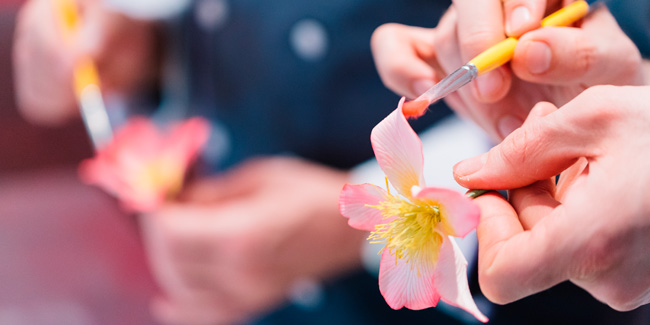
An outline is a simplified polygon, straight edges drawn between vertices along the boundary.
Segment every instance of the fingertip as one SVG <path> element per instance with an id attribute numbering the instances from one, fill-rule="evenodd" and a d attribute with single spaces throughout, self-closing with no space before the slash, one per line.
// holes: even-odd
<path id="1" fill-rule="evenodd" d="M 505 30 L 507 35 L 516 37 L 539 27 L 544 14 L 546 4 L 545 1 L 540 4 L 541 0 L 535 1 L 530 1 L 512 0 L 504 2 L 505 20 Z"/>
<path id="2" fill-rule="evenodd" d="M 549 102 L 539 102 L 532 108 L 529 114 L 524 123 L 526 124 L 539 118 L 542 118 L 558 110 L 558 108 L 553 104 Z"/>
<path id="3" fill-rule="evenodd" d="M 412 85 L 412 91 L 416 96 L 412 98 L 415 98 L 424 93 L 428 90 L 435 85 L 434 81 L 429 79 L 418 79 L 420 80 L 415 80 Z"/>
<path id="4" fill-rule="evenodd" d="M 474 188 L 473 179 L 471 176 L 481 170 L 481 169 L 485 164 L 487 160 L 487 152 L 478 156 L 473 157 L 459 162 L 453 167 L 453 175 L 456 181 L 462 186 L 469 188 Z"/>
<path id="5" fill-rule="evenodd" d="M 501 99 L 508 93 L 511 82 L 511 77 L 509 71 L 505 66 L 501 66 L 485 74 L 478 77 L 474 85 L 475 94 L 478 100 L 485 103 L 494 103 Z"/>
<path id="6" fill-rule="evenodd" d="M 506 28 L 506 34 L 510 36 L 518 36 L 522 34 L 531 23 L 531 14 L 530 9 L 523 5 L 514 8 L 507 14 L 505 30 Z"/>
<path id="7" fill-rule="evenodd" d="M 543 42 L 536 41 L 532 41 L 527 44 L 526 48 L 526 52 L 525 56 L 527 68 L 530 73 L 534 75 L 539 75 L 543 74 L 549 70 L 551 66 L 552 58 L 552 53 L 551 49 L 549 45 Z"/>

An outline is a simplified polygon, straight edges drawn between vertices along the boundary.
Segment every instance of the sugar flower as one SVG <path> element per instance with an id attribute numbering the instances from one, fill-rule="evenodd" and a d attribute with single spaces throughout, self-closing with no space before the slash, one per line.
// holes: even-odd
<path id="1" fill-rule="evenodd" d="M 371 141 L 378 163 L 397 193 L 393 193 L 371 184 L 354 185 L 346 184 L 340 195 L 340 213 L 349 219 L 349 225 L 358 229 L 371 231 L 369 240 L 386 244 L 382 250 L 379 274 L 379 288 L 388 305 L 393 309 L 406 308 L 417 310 L 435 306 L 440 299 L 452 305 L 462 308 L 484 323 L 488 320 L 478 309 L 470 293 L 466 273 L 467 261 L 452 237 L 463 237 L 477 227 L 480 215 L 478 207 L 467 197 L 453 190 L 425 186 L 423 175 L 423 155 L 421 141 L 408 123 L 402 111 L 403 97 L 397 108 L 374 128 L 371 135 Z"/>
<path id="2" fill-rule="evenodd" d="M 209 133 L 209 123 L 202 118 L 193 118 L 173 127 L 168 135 L 161 133 L 156 127 L 153 122 L 143 117 L 137 117 L 128 121 L 126 125 L 116 133 L 112 142 L 97 152 L 96 156 L 82 162 L 79 169 L 81 179 L 86 183 L 99 186 L 117 197 L 125 208 L 129 210 L 142 212 L 154 209 L 166 199 L 175 195 L 181 189 L 187 169 L 196 157 L 199 151 L 207 140 Z"/>

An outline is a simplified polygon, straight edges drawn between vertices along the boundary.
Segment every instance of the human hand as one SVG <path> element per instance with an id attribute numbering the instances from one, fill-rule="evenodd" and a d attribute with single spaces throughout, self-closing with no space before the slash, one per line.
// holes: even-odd
<path id="1" fill-rule="evenodd" d="M 102 0 L 77 0 L 81 22 L 77 36 L 68 41 L 64 38 L 54 6 L 55 1 L 47 0 L 28 0 L 18 14 L 14 43 L 13 61 L 17 102 L 24 116 L 30 121 L 47 124 L 59 124 L 74 116 L 78 116 L 73 89 L 73 66 L 80 58 L 90 56 L 97 64 L 104 92 L 134 92 L 143 84 L 154 78 L 155 28 L 152 23 L 134 20 L 109 9 Z"/>
<path id="2" fill-rule="evenodd" d="M 508 35 L 517 36 L 529 31 L 520 38 L 510 65 L 505 65 L 478 77 L 476 81 L 447 97 L 446 101 L 456 112 L 475 121 L 494 139 L 500 140 L 522 124 L 530 109 L 539 101 L 549 101 L 560 107 L 588 87 L 601 84 L 626 85 L 640 85 L 644 82 L 639 51 L 619 27 L 615 20 L 606 8 L 595 10 L 585 19 L 580 28 L 550 27 L 531 30 L 538 27 L 544 14 L 559 9 L 560 1 L 537 1 L 512 0 L 503 2 L 498 0 L 488 1 L 456 0 L 440 21 L 436 28 L 430 29 L 393 24 L 381 25 L 373 35 L 371 44 L 378 71 L 385 85 L 395 92 L 414 99 L 441 79 Z M 529 8 L 529 15 L 521 10 L 525 7 Z"/>
<path id="3" fill-rule="evenodd" d="M 186 191 L 184 202 L 166 207 L 155 213 L 141 216 L 144 238 L 152 270 L 164 294 L 153 306 L 153 311 L 162 322 L 173 324 L 192 324 L 239 323 L 276 308 L 287 300 L 289 292 L 297 281 L 323 281 L 361 267 L 360 248 L 367 233 L 350 228 L 338 211 L 338 196 L 343 185 L 347 180 L 348 174 L 292 158 L 271 158 L 248 162 L 221 177 L 197 182 Z"/>
<path id="4" fill-rule="evenodd" d="M 565 280 L 570 280 L 616 310 L 629 310 L 650 302 L 650 205 L 647 194 L 650 190 L 650 170 L 649 165 L 650 87 L 622 87 L 601 86 L 590 88 L 559 110 L 547 103 L 541 103 L 532 110 L 533 118 L 484 155 L 459 163 L 453 171 L 459 184 L 469 188 L 506 189 L 519 188 L 510 192 L 511 206 L 497 195 L 488 195 L 475 199 L 483 211 L 478 229 L 479 247 L 479 280 L 484 293 L 491 300 L 498 303 L 507 303 L 546 289 Z M 567 169 L 572 173 L 561 175 L 562 193 L 556 190 L 549 178 Z"/>

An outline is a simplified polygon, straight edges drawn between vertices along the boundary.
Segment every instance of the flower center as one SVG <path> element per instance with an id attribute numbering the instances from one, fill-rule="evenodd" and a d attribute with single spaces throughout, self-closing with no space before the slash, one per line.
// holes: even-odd
<path id="1" fill-rule="evenodd" d="M 182 185 L 183 177 L 183 169 L 176 163 L 170 159 L 166 159 L 162 158 L 148 162 L 142 169 L 135 181 L 134 185 L 142 191 L 152 192 L 165 191 L 167 195 L 174 195 L 179 191 Z"/>
<path id="2" fill-rule="evenodd" d="M 374 230 L 367 239 L 374 243 L 387 243 L 382 250 L 387 248 L 390 253 L 394 252 L 396 259 L 404 259 L 407 263 L 411 261 L 418 261 L 436 264 L 443 238 L 436 227 L 439 223 L 443 222 L 439 205 L 432 201 L 418 201 L 412 202 L 389 194 L 389 199 L 378 204 L 369 206 L 380 210 L 387 219 L 394 218 L 390 222 L 376 225 Z"/>

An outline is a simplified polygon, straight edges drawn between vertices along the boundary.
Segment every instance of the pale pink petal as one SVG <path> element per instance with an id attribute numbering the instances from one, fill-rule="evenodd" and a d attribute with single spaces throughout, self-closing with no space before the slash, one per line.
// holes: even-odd
<path id="1" fill-rule="evenodd" d="M 403 259 L 396 259 L 394 254 L 389 253 L 388 249 L 384 249 L 381 258 L 379 276 L 379 285 L 380 291 L 389 306 L 394 309 L 398 309 L 405 307 L 414 310 L 419 310 L 435 306 L 441 298 L 435 287 L 433 278 L 435 265 L 431 263 L 419 263 L 412 261 L 408 263 Z"/>
<path id="2" fill-rule="evenodd" d="M 392 185 L 403 195 L 408 197 L 411 193 L 411 187 L 415 185 L 424 186 L 424 179 L 422 174 L 423 166 L 423 160 L 422 145 L 418 136 L 410 126 L 407 121 L 402 112 L 402 108 L 405 98 L 402 98 L 399 103 L 398 108 L 376 125 L 371 134 L 371 141 L 375 155 L 380 166 Z"/>
<path id="3" fill-rule="evenodd" d="M 168 152 L 172 154 L 185 165 L 191 162 L 196 156 L 207 141 L 209 136 L 209 131 L 210 125 L 208 121 L 202 118 L 196 117 L 187 120 L 179 125 L 175 126 L 168 137 Z"/>
<path id="4" fill-rule="evenodd" d="M 422 189 L 414 188 L 412 194 L 414 199 L 423 200 L 430 200 L 436 202 L 440 205 L 440 211 L 442 216 L 453 228 L 451 233 L 445 233 L 449 235 L 462 238 L 477 227 L 480 219 L 480 209 L 470 198 L 456 191 L 443 188 L 427 187 Z"/>
<path id="5" fill-rule="evenodd" d="M 124 171 L 118 168 L 114 165 L 107 164 L 105 160 L 95 158 L 82 161 L 79 167 L 79 172 L 81 180 L 85 183 L 91 185 L 96 185 L 100 187 L 110 194 L 120 199 L 120 202 L 123 208 L 128 211 L 138 211 L 145 212 L 153 210 L 163 202 L 165 198 L 165 191 L 143 191 L 134 188 L 128 178 L 123 177 Z"/>
<path id="6" fill-rule="evenodd" d="M 128 120 L 125 125 L 116 132 L 113 139 L 109 145 L 100 152 L 114 159 L 119 159 L 120 153 L 127 152 L 137 154 L 138 157 L 154 156 L 164 147 L 163 134 L 161 134 L 154 123 L 145 117 L 136 116 Z"/>
<path id="7" fill-rule="evenodd" d="M 155 124 L 151 121 L 142 117 L 133 117 L 115 135 L 112 141 L 95 156 L 82 162 L 79 169 L 80 177 L 85 183 L 100 186 L 111 194 L 119 198 L 123 206 L 130 210 L 145 211 L 150 211 L 163 202 L 165 198 L 179 190 L 180 184 L 188 166 L 196 157 L 201 147 L 207 140 L 209 132 L 209 125 L 205 120 L 198 118 L 193 118 L 175 127 L 170 134 L 166 135 L 158 131 Z"/>
<path id="8" fill-rule="evenodd" d="M 381 214 L 381 211 L 371 206 L 375 206 L 388 199 L 388 193 L 383 189 L 377 186 L 370 184 L 354 185 L 346 184 L 342 190 L 340 195 L 339 202 L 340 213 L 349 219 L 348 223 L 351 227 L 362 230 L 375 231 L 375 225 L 389 222 L 394 218 L 387 218 Z"/>
<path id="9" fill-rule="evenodd" d="M 451 305 L 459 307 L 470 313 L 480 321 L 484 323 L 488 321 L 487 317 L 482 314 L 476 305 L 470 292 L 467 277 L 467 262 L 460 249 L 452 238 L 448 236 L 444 238 L 436 267 L 434 273 L 434 278 L 435 286 L 443 301 Z"/>

